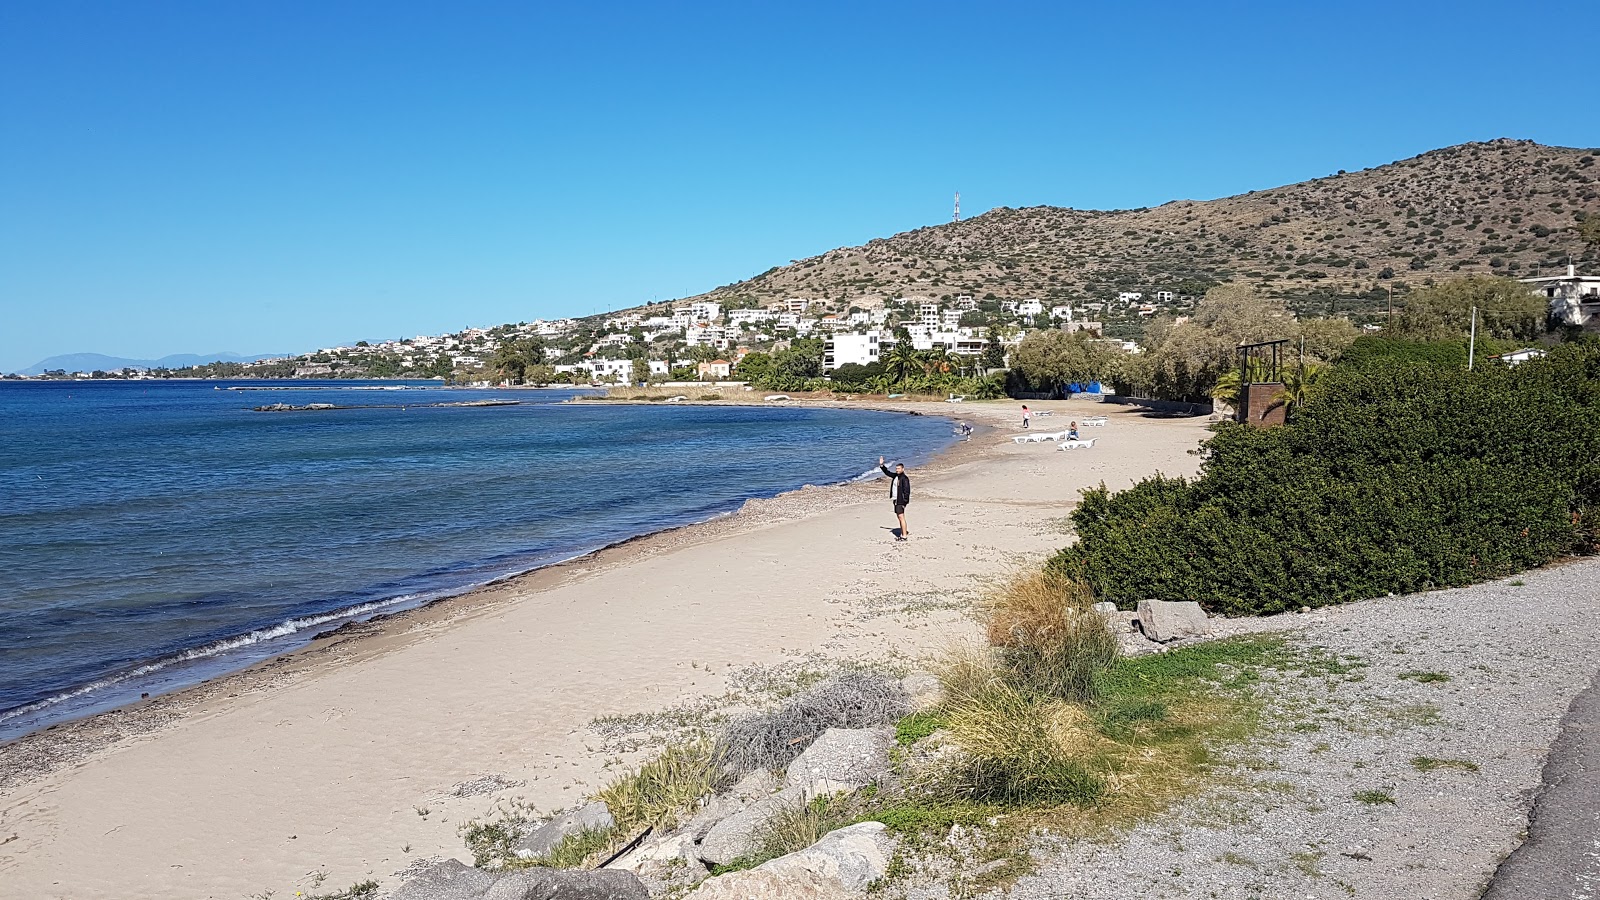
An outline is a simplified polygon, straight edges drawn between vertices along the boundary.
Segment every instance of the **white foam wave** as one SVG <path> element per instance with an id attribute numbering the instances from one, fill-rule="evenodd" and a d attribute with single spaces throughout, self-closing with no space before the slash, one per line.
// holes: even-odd
<path id="1" fill-rule="evenodd" d="M 152 674 L 178 664 L 211 658 L 254 645 L 285 637 L 339 620 L 353 620 L 389 607 L 419 599 L 423 595 L 408 594 L 382 600 L 365 603 L 324 614 L 295 618 L 241 635 L 216 641 L 141 665 L 131 670 L 85 684 L 22 706 L 0 712 L 0 723 L 35 713 L 107 688 Z"/>

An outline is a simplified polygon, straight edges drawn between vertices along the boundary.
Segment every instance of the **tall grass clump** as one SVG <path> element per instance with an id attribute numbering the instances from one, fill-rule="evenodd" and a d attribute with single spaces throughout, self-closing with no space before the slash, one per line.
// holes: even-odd
<path id="1" fill-rule="evenodd" d="M 619 832 L 630 835 L 647 827 L 669 828 L 694 809 L 701 799 L 726 786 L 728 779 L 721 764 L 717 745 L 709 737 L 701 737 L 668 745 L 661 753 L 635 770 L 614 780 L 596 795 L 596 799 L 606 802 Z"/>
<path id="2" fill-rule="evenodd" d="M 893 723 L 910 711 L 910 701 L 898 681 L 876 673 L 853 672 L 819 683 L 774 710 L 737 719 L 726 725 L 717 741 L 717 753 L 728 776 L 736 778 L 757 770 L 784 768 L 828 728 L 857 729 Z"/>
<path id="3" fill-rule="evenodd" d="M 989 643 L 996 648 L 1011 683 L 1024 691 L 1084 704 L 1094 699 L 1098 674 L 1108 668 L 1118 656 L 1118 641 L 1105 619 L 1093 610 L 1093 592 L 1081 581 L 1042 571 L 1015 577 L 988 597 L 984 609 Z"/>
<path id="4" fill-rule="evenodd" d="M 963 751 L 949 785 L 960 799 L 979 804 L 1032 805 L 1092 804 L 1101 797 L 1105 784 L 1085 766 L 1085 759 L 1093 754 L 1098 740 L 1092 718 L 1079 706 L 1051 698 L 1028 695 L 1003 680 L 997 680 L 975 693 L 953 699 L 946 720 L 951 739 Z"/>

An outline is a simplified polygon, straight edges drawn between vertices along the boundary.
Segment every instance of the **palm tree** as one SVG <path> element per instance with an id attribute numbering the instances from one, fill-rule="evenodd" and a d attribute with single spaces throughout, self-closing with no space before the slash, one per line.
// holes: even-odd
<path id="1" fill-rule="evenodd" d="M 883 358 L 884 368 L 892 383 L 898 383 L 904 381 L 910 374 L 921 366 L 921 361 L 918 353 L 909 340 L 900 340 Z"/>
<path id="2" fill-rule="evenodd" d="M 1304 402 L 1311 388 L 1320 382 L 1326 371 L 1326 366 L 1315 363 L 1306 363 L 1285 372 L 1284 378 L 1285 388 L 1278 397 L 1288 405 L 1288 412 L 1292 413 L 1295 406 Z"/>
<path id="3" fill-rule="evenodd" d="M 1235 408 L 1239 401 L 1243 386 L 1242 370 L 1236 368 L 1222 374 L 1215 383 L 1210 393 L 1211 399 Z"/>

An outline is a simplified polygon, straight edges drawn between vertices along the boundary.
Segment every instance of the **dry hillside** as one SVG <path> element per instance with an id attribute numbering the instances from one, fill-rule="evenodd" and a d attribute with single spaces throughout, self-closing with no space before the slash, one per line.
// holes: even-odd
<path id="1" fill-rule="evenodd" d="M 1584 214 L 1600 216 L 1600 150 L 1561 148 L 1505 139 L 1446 148 L 1376 168 L 1210 201 L 1176 201 L 1152 209 L 1088 211 L 1051 207 L 994 210 L 970 220 L 928 227 L 805 259 L 702 295 L 708 299 L 748 298 L 762 303 L 793 296 L 868 306 L 886 298 L 910 295 L 994 294 L 996 298 L 1104 301 L 1125 290 L 1197 293 L 1212 282 L 1245 280 L 1304 303 L 1365 296 L 1370 303 L 1392 285 L 1456 273 L 1491 273 L 1518 276 L 1550 272 L 1572 255 L 1579 263 L 1600 261 L 1600 252 L 1583 244 L 1574 225 Z"/>

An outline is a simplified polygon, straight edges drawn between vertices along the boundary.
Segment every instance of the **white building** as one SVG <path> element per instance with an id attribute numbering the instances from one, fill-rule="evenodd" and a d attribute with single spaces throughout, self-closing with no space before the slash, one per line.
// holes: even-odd
<path id="1" fill-rule="evenodd" d="M 847 364 L 867 365 L 880 360 L 880 346 L 884 337 L 877 331 L 870 331 L 864 334 L 835 333 L 825 342 L 823 367 L 826 372 Z"/>
<path id="2" fill-rule="evenodd" d="M 1175 294 L 1171 291 L 1164 290 L 1156 292 L 1156 301 L 1159 303 L 1172 303 L 1175 299 Z"/>
<path id="3" fill-rule="evenodd" d="M 1143 300 L 1143 292 L 1121 292 L 1118 296 L 1118 301 L 1126 305 L 1127 304 L 1141 303 Z"/>
<path id="4" fill-rule="evenodd" d="M 714 302 L 703 301 L 690 304 L 688 310 L 697 322 L 714 322 L 721 314 L 721 305 Z"/>
<path id="5" fill-rule="evenodd" d="M 795 315 L 800 315 L 805 313 L 811 304 L 811 300 L 803 298 L 789 298 L 783 302 L 783 308 L 788 312 Z"/>
<path id="6" fill-rule="evenodd" d="M 1018 315 L 1025 316 L 1035 316 L 1044 313 L 1044 307 L 1042 302 L 1036 299 L 1029 299 L 1021 302 L 1016 305 L 1015 311 Z"/>
<path id="7" fill-rule="evenodd" d="M 956 297 L 955 302 L 956 309 L 963 311 L 969 311 L 977 308 L 977 303 L 971 295 L 963 294 Z"/>
<path id="8" fill-rule="evenodd" d="M 1600 276 L 1581 276 L 1576 273 L 1575 266 L 1569 265 L 1564 276 L 1535 277 L 1520 279 L 1523 283 L 1540 292 L 1548 299 L 1551 316 L 1567 326 L 1584 326 L 1594 320 L 1600 312 Z"/>
<path id="9" fill-rule="evenodd" d="M 724 347 L 728 344 L 729 336 L 724 326 L 695 324 L 685 328 L 685 342 L 691 346 L 707 346 Z"/>
<path id="10" fill-rule="evenodd" d="M 745 326 L 774 321 L 776 314 L 770 310 L 760 309 L 740 309 L 729 311 L 727 315 L 728 323 L 734 326 Z"/>
<path id="11" fill-rule="evenodd" d="M 1051 318 L 1058 320 L 1063 320 L 1070 323 L 1073 318 L 1073 308 L 1069 305 L 1059 305 L 1051 308 Z"/>

